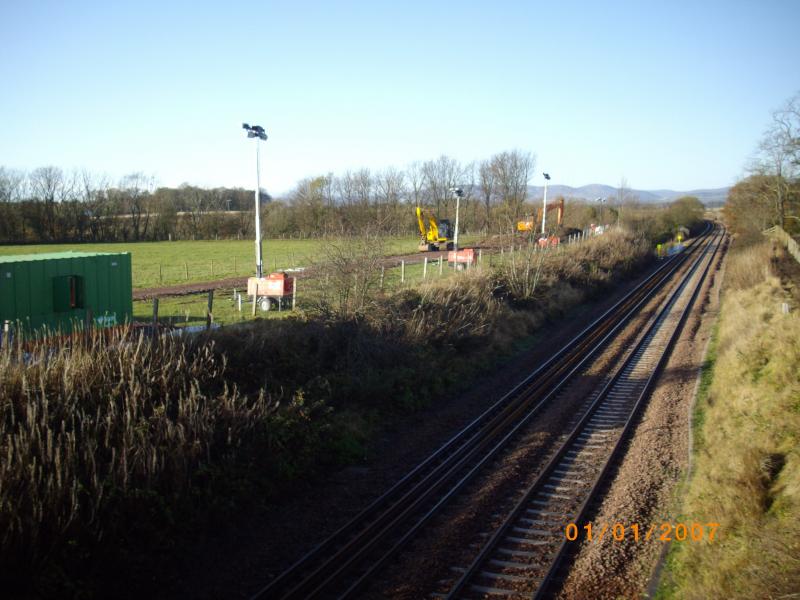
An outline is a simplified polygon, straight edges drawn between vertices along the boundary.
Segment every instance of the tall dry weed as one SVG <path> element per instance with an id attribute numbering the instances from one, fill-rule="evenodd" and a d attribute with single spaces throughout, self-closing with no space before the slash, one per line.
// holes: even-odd
<path id="1" fill-rule="evenodd" d="M 30 350 L 20 343 L 0 350 L 0 562 L 4 568 L 33 569 L 69 542 L 81 544 L 114 534 L 115 529 L 126 524 L 116 522 L 112 515 L 134 497 L 153 493 L 169 499 L 185 493 L 198 466 L 231 453 L 263 422 L 267 408 L 263 397 L 250 400 L 224 384 L 225 361 L 215 353 L 211 342 L 193 346 L 171 337 L 150 338 L 125 330 L 107 337 L 95 334 L 77 343 L 77 338 L 54 340 Z"/>
<path id="2" fill-rule="evenodd" d="M 725 283 L 728 288 L 734 290 L 746 290 L 766 281 L 774 274 L 770 264 L 775 251 L 773 242 L 761 239 L 755 243 L 743 244 L 734 242 L 731 246 L 729 258 L 726 265 L 725 276 Z"/>

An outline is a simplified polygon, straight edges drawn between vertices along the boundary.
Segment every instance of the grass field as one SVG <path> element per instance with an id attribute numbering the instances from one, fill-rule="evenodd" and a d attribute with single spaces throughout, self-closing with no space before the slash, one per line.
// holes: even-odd
<path id="1" fill-rule="evenodd" d="M 169 297 L 159 298 L 159 321 L 179 327 L 201 325 L 205 323 L 208 297 L 206 292 Z M 453 276 L 455 271 L 445 263 L 440 268 L 438 261 L 431 261 L 425 274 L 423 264 L 406 264 L 402 274 L 399 260 L 396 266 L 386 268 L 384 279 L 384 290 L 396 290 L 402 287 L 413 287 L 422 283 L 424 279 L 445 278 Z M 215 323 L 227 325 L 252 319 L 252 304 L 247 296 L 243 294 L 241 312 L 231 287 L 216 290 L 213 302 L 213 318 Z M 151 322 L 153 313 L 153 300 L 136 300 L 133 304 L 135 321 Z M 302 309 L 308 306 L 309 300 L 303 280 L 298 280 L 297 308 Z M 264 311 L 257 307 L 256 318 L 277 318 L 287 316 L 290 312 Z M 245 291 L 239 288 L 240 293 Z"/>
<path id="2" fill-rule="evenodd" d="M 246 276 L 254 273 L 254 242 L 250 240 L 145 242 L 133 243 L 28 245 L 12 246 L 0 246 L 0 255 L 54 252 L 72 250 L 90 252 L 128 252 L 132 253 L 133 287 L 139 289 L 184 283 L 199 282 L 237 276 Z M 269 239 L 263 241 L 264 265 L 266 271 L 309 266 L 310 262 L 321 259 L 327 241 L 318 239 L 304 240 Z M 412 253 L 416 251 L 418 238 L 410 236 L 402 238 L 386 238 L 384 251 L 387 255 Z M 464 243 L 470 243 L 470 237 L 464 236 Z"/>

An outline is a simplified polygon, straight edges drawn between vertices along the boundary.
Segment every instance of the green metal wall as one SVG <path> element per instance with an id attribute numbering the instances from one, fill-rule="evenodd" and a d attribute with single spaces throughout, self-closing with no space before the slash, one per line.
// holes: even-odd
<path id="1" fill-rule="evenodd" d="M 95 326 L 104 327 L 122 324 L 132 319 L 132 282 L 131 257 L 129 253 L 91 253 L 65 252 L 61 253 L 7 256 L 0 257 L 0 325 L 7 320 L 15 327 L 19 324 L 26 330 L 39 330 L 44 327 L 63 332 L 70 332 L 75 322 L 84 323 L 89 313 Z M 80 277 L 80 307 L 70 307 L 69 277 Z"/>

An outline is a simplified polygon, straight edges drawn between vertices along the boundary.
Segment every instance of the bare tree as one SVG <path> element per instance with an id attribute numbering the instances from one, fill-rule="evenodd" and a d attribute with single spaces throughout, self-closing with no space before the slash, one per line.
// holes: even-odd
<path id="1" fill-rule="evenodd" d="M 0 202 L 8 203 L 21 201 L 24 196 L 25 190 L 26 175 L 23 171 L 15 170 L 0 166 Z"/>
<path id="2" fill-rule="evenodd" d="M 493 169 L 491 160 L 482 160 L 478 169 L 480 190 L 485 212 L 483 228 L 486 233 L 490 232 L 491 222 L 491 206 L 494 199 L 496 185 L 495 174 Z"/>
<path id="3" fill-rule="evenodd" d="M 436 207 L 436 216 L 448 215 L 451 199 L 450 188 L 458 184 L 462 171 L 460 163 L 455 159 L 442 155 L 438 159 L 427 161 L 422 165 L 422 171 L 426 187 L 430 195 L 430 200 Z"/>
<path id="4" fill-rule="evenodd" d="M 38 167 L 30 173 L 29 178 L 30 189 L 33 199 L 42 202 L 44 206 L 41 216 L 32 224 L 34 228 L 44 235 L 47 240 L 52 241 L 56 238 L 55 201 L 62 196 L 64 185 L 64 174 L 60 168 L 54 166 Z"/>
<path id="5" fill-rule="evenodd" d="M 515 223 L 520 216 L 522 206 L 527 196 L 527 187 L 535 166 L 535 158 L 531 153 L 517 150 L 503 152 L 495 155 L 491 159 L 491 167 L 496 188 L 501 200 L 506 206 L 506 212 L 509 227 L 513 229 Z"/>
<path id="6" fill-rule="evenodd" d="M 777 222 L 781 227 L 785 227 L 786 203 L 790 182 L 797 177 L 800 169 L 800 93 L 797 93 L 785 103 L 783 107 L 773 112 L 772 121 L 759 144 L 757 154 L 750 168 L 752 174 L 765 176 L 773 200 L 774 212 Z"/>
<path id="7" fill-rule="evenodd" d="M 407 168 L 405 172 L 409 187 L 410 197 L 415 206 L 421 206 L 424 200 L 423 195 L 425 177 L 421 163 L 418 161 L 413 161 Z"/>
<path id="8" fill-rule="evenodd" d="M 145 239 L 150 221 L 150 209 L 148 200 L 154 184 L 152 177 L 148 178 L 140 171 L 126 176 L 121 181 L 120 186 L 131 221 L 131 227 L 135 241 Z"/>
<path id="9" fill-rule="evenodd" d="M 397 232 L 398 225 L 404 221 L 396 219 L 398 208 L 405 194 L 405 173 L 393 167 L 388 167 L 375 176 L 376 195 L 379 208 L 377 218 L 379 231 L 389 230 L 393 233 Z M 379 209 L 382 205 L 383 210 Z"/>

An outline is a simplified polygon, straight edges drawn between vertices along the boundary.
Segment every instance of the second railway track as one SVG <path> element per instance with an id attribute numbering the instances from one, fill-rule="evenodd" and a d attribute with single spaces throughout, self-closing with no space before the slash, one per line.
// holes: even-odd
<path id="1" fill-rule="evenodd" d="M 434 595 L 450 599 L 493 598 L 545 598 L 567 548 L 566 527 L 570 524 L 580 524 L 608 473 L 676 340 L 713 261 L 722 239 L 721 233 L 710 240 L 689 271 L 646 327 L 619 366 L 588 399 L 588 407 L 572 426 L 570 434 L 556 451 L 534 482 L 524 492 L 514 508 L 486 543 L 467 569 L 454 568 L 462 575 L 447 592 Z"/>
<path id="2" fill-rule="evenodd" d="M 437 514 L 480 472 L 486 469 L 533 418 L 565 388 L 639 311 L 691 260 L 692 272 L 706 255 L 711 242 L 706 243 L 708 232 L 688 250 L 665 261 L 649 276 L 524 380 L 353 519 L 256 594 L 253 598 L 279 598 L 352 597 L 360 591 L 370 578 Z M 601 413 L 592 423 L 599 423 L 614 412 Z M 489 590 L 492 586 L 469 583 Z M 466 578 L 459 588 L 468 584 Z"/>

